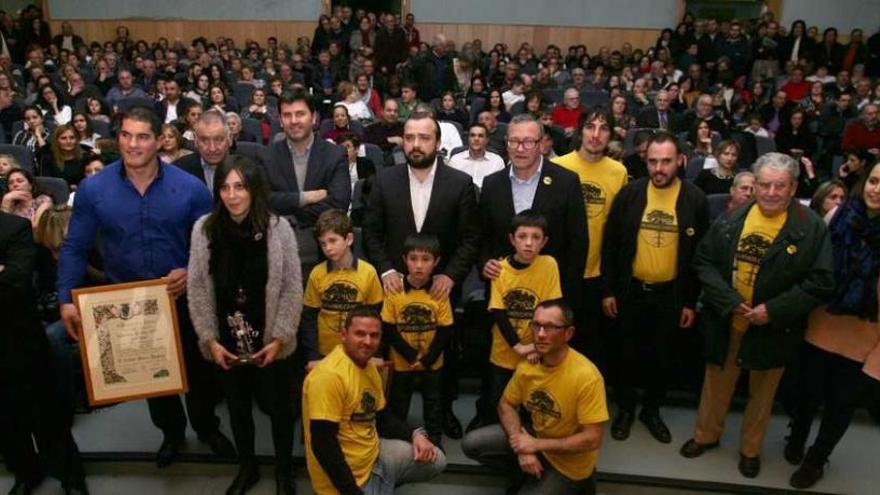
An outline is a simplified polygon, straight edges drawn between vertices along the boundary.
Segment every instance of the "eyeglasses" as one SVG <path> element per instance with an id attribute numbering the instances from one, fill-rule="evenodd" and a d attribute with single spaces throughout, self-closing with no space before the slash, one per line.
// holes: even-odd
<path id="1" fill-rule="evenodd" d="M 523 149 L 528 150 L 532 150 L 536 148 L 540 141 L 532 139 L 526 139 L 521 141 L 513 140 L 507 140 L 507 146 L 512 149 L 518 149 L 521 145 Z"/>
<path id="2" fill-rule="evenodd" d="M 541 332 L 550 333 L 555 333 L 563 330 L 568 327 L 564 325 L 557 325 L 543 324 L 532 320 L 529 324 L 529 328 L 532 332 L 537 333 Z"/>

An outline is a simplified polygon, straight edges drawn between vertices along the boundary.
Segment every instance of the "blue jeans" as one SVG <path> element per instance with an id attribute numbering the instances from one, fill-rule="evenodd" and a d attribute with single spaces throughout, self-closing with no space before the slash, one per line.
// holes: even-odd
<path id="1" fill-rule="evenodd" d="M 429 481 L 438 475 L 445 469 L 447 461 L 445 455 L 441 450 L 437 448 L 438 459 L 433 463 L 418 463 L 413 460 L 413 445 L 403 440 L 381 439 L 379 456 L 374 464 L 371 475 L 363 489 L 364 495 L 393 495 L 395 487 L 408 483 Z"/>
<path id="2" fill-rule="evenodd" d="M 64 409 L 65 417 L 72 419 L 76 393 L 76 389 L 74 377 L 82 367 L 77 343 L 69 338 L 63 322 L 59 320 L 46 326 L 45 330 L 50 348 L 50 357 L 56 380 L 56 390 L 59 406 Z"/>
<path id="3" fill-rule="evenodd" d="M 466 456 L 505 475 L 519 473 L 519 479 L 514 480 L 515 485 L 522 481 L 522 485 L 516 493 L 520 495 L 595 495 L 596 491 L 595 476 L 595 470 L 588 478 L 580 480 L 571 480 L 556 470 L 544 457 L 539 455 L 544 471 L 540 479 L 525 475 L 521 470 L 517 457 L 511 448 L 506 434 L 500 425 L 496 424 L 474 430 L 467 434 L 462 441 L 461 447 Z"/>

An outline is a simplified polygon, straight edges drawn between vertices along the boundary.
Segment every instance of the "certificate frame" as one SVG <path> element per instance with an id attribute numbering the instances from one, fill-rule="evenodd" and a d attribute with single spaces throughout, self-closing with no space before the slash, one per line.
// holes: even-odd
<path id="1" fill-rule="evenodd" d="M 156 279 L 76 289 L 72 290 L 72 299 L 80 314 L 79 345 L 89 403 L 93 406 L 112 404 L 139 399 L 186 393 L 188 386 L 175 301 L 167 291 L 167 279 Z"/>

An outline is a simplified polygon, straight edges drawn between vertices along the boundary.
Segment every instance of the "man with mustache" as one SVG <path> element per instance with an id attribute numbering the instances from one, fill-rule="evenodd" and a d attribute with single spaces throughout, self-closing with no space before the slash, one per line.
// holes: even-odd
<path id="1" fill-rule="evenodd" d="M 708 201 L 699 187 L 678 178 L 677 173 L 685 161 L 677 139 L 669 133 L 657 132 L 647 143 L 646 163 L 649 176 L 637 180 L 623 187 L 615 199 L 608 217 L 602 252 L 602 273 L 606 294 L 602 303 L 605 316 L 619 320 L 616 346 L 619 369 L 615 387 L 619 411 L 612 425 L 612 436 L 618 440 L 627 439 L 634 419 L 637 402 L 636 383 L 645 383 L 645 389 L 639 418 L 658 441 L 669 444 L 672 436 L 658 413 L 665 398 L 672 358 L 672 347 L 677 329 L 691 328 L 694 323 L 699 284 L 691 262 L 697 244 L 709 227 Z"/>
<path id="2" fill-rule="evenodd" d="M 416 112 L 404 123 L 403 147 L 408 165 L 385 168 L 377 173 L 369 196 L 363 232 L 366 254 L 381 276 L 384 290 L 388 294 L 403 290 L 404 265 L 403 260 L 404 241 L 411 233 L 435 234 L 440 242 L 440 260 L 434 274 L 430 292 L 436 298 L 451 298 L 454 303 L 460 293 L 459 289 L 477 257 L 480 242 L 475 189 L 470 176 L 443 163 L 438 156 L 440 129 L 436 120 L 428 114 Z M 461 427 L 451 410 L 451 402 L 456 394 L 456 357 L 452 351 L 454 343 L 447 350 L 445 357 L 443 392 L 444 412 L 443 431 L 451 438 L 461 438 Z"/>

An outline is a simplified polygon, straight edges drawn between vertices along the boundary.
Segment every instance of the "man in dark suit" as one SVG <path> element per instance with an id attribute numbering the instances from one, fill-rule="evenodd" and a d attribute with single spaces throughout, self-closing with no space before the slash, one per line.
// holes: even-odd
<path id="1" fill-rule="evenodd" d="M 416 112 L 405 122 L 403 144 L 407 165 L 386 168 L 378 172 L 374 179 L 367 207 L 364 234 L 366 252 L 381 276 L 386 293 L 403 291 L 403 245 L 407 236 L 416 232 L 436 235 L 440 243 L 440 258 L 431 287 L 431 294 L 438 298 L 449 298 L 455 286 L 461 286 L 477 257 L 480 238 L 477 221 L 476 196 L 471 177 L 442 163 L 437 157 L 440 139 L 440 126 L 429 114 Z M 443 372 L 444 433 L 451 438 L 461 438 L 461 427 L 451 410 L 451 403 L 457 390 L 456 359 L 454 345 L 446 350 Z"/>
<path id="2" fill-rule="evenodd" d="M 228 155 L 232 141 L 229 128 L 226 122 L 225 117 L 219 110 L 209 110 L 202 113 L 195 127 L 195 142 L 198 153 L 193 153 L 179 159 L 175 164 L 203 182 L 213 194 L 214 175 L 217 168 Z"/>
<path id="3" fill-rule="evenodd" d="M 529 209 L 541 214 L 548 220 L 549 241 L 541 252 L 555 258 L 559 267 L 564 297 L 568 299 L 575 298 L 583 275 L 588 243 L 584 203 L 579 180 L 576 174 L 542 158 L 539 146 L 529 147 L 533 141 L 540 142 L 542 131 L 540 124 L 529 115 L 516 116 L 508 127 L 508 151 L 510 155 L 510 165 L 503 170 L 493 173 L 484 179 L 480 197 L 479 210 L 483 240 L 478 262 L 482 275 L 489 280 L 498 277 L 500 267 L 499 258 L 511 254 L 512 250 L 508 237 L 510 222 L 514 215 L 524 210 Z M 533 192 L 527 189 L 532 180 L 536 182 Z"/>
<path id="4" fill-rule="evenodd" d="M 318 248 L 311 231 L 317 218 L 323 211 L 333 208 L 348 209 L 351 195 L 350 178 L 344 149 L 338 146 L 316 138 L 313 131 L 317 114 L 314 102 L 306 92 L 300 91 L 282 94 L 277 105 L 286 138 L 267 147 L 262 158 L 271 191 L 269 203 L 276 213 L 295 220 L 301 262 L 306 269 L 318 262 Z"/>
<path id="5" fill-rule="evenodd" d="M 164 90 L 165 98 L 161 101 L 157 102 L 154 109 L 163 123 L 171 123 L 184 115 L 187 105 L 182 101 L 179 82 L 169 76 L 163 81 L 159 81 L 159 85 L 164 85 Z"/>
<path id="6" fill-rule="evenodd" d="M 654 105 L 644 108 L 637 116 L 636 121 L 637 127 L 644 128 L 658 129 L 674 131 L 679 127 L 678 119 L 670 109 L 671 98 L 666 90 L 659 90 L 655 97 Z"/>

